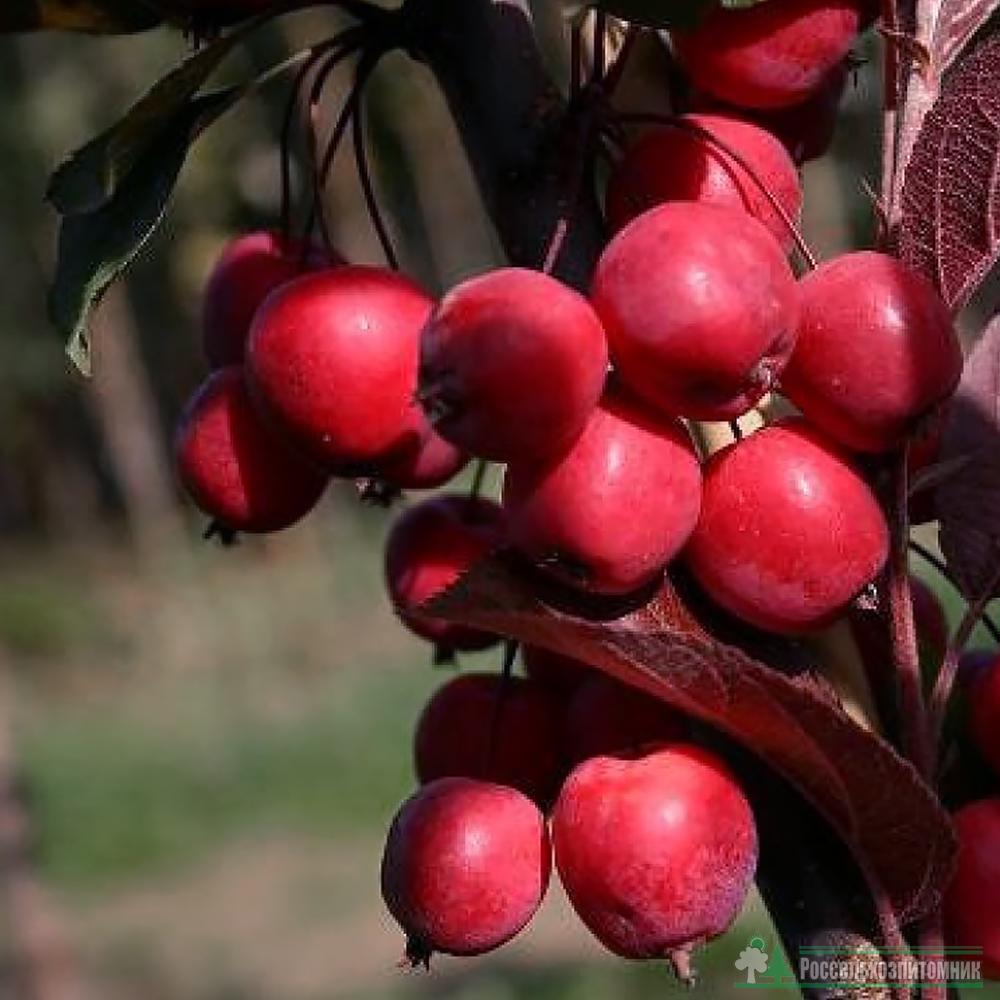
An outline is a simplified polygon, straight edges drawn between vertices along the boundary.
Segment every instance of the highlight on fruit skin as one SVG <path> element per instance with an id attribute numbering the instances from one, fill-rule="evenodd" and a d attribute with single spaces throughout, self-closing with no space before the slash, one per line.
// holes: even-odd
<path id="1" fill-rule="evenodd" d="M 434 952 L 458 956 L 476 956 L 494 950 L 517 935 L 536 912 L 547 890 L 551 868 L 551 847 L 545 818 L 532 801 L 511 787 L 453 776 L 427 784 L 403 804 L 390 826 L 381 869 L 382 894 L 387 907 L 407 936 L 406 955 L 411 964 L 428 964 Z"/>

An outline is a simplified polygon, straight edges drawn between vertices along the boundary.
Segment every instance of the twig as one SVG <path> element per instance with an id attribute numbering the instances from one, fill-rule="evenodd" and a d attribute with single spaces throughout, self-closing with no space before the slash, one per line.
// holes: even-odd
<path id="1" fill-rule="evenodd" d="M 634 26 L 629 28 L 614 61 L 608 70 L 602 82 L 602 88 L 606 96 L 611 97 L 620 83 L 635 45 L 641 35 L 641 29 Z"/>
<path id="2" fill-rule="evenodd" d="M 909 543 L 907 446 L 903 445 L 895 456 L 894 476 L 890 512 L 891 551 L 888 578 L 889 603 L 893 657 L 900 696 L 904 750 L 922 776 L 928 778 L 932 775 L 934 767 L 925 708 L 920 667 L 918 642 L 914 619 L 908 560 Z"/>
<path id="3" fill-rule="evenodd" d="M 1000 584 L 1000 564 L 979 596 L 969 604 L 957 630 L 950 641 L 931 696 L 929 713 L 931 737 L 935 747 L 939 746 L 943 726 L 958 670 L 961 655 L 977 623 L 984 617 L 985 609 Z"/>
<path id="4" fill-rule="evenodd" d="M 720 139 L 710 131 L 687 120 L 668 115 L 653 113 L 625 113 L 617 116 L 618 120 L 624 123 L 645 124 L 657 124 L 689 132 L 719 149 L 737 163 L 747 174 L 765 197 L 772 208 L 779 216 L 790 233 L 799 252 L 809 269 L 813 270 L 818 267 L 818 261 L 797 225 L 749 161 L 727 143 Z"/>

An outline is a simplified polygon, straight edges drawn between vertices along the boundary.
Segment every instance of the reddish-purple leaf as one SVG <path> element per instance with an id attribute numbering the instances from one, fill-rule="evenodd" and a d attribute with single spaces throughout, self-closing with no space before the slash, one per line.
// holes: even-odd
<path id="1" fill-rule="evenodd" d="M 967 359 L 959 388 L 948 409 L 948 418 L 943 435 L 941 457 L 945 460 L 967 455 L 971 459 L 962 471 L 939 485 L 935 498 L 940 521 L 940 544 L 950 569 L 963 592 L 970 600 L 978 598 L 995 579 L 1000 561 L 1000 319 L 998 315 L 988 326 L 983 336 Z"/>
<path id="2" fill-rule="evenodd" d="M 932 64 L 938 77 L 944 74 L 976 33 L 1000 7 L 997 0 L 943 0 L 938 11 L 934 26 L 931 53 Z"/>
<path id="3" fill-rule="evenodd" d="M 977 289 L 1000 254 L 1000 36 L 992 36 L 971 53 L 945 78 L 940 95 L 927 115 L 906 168 L 898 246 L 900 257 L 931 278 L 952 310 L 958 310 Z"/>
<path id="4" fill-rule="evenodd" d="M 676 590 L 667 587 L 648 604 L 609 621 L 576 616 L 542 599 L 523 571 L 502 555 L 478 564 L 459 584 L 427 605 L 432 614 L 477 626 L 586 661 L 730 735 L 795 785 L 835 829 L 859 859 L 860 866 L 878 881 L 905 922 L 933 910 L 951 870 L 955 846 L 950 823 L 932 791 L 887 743 L 853 723 L 823 682 L 807 671 L 794 676 L 761 663 L 739 649 L 716 640 L 704 630 Z"/>

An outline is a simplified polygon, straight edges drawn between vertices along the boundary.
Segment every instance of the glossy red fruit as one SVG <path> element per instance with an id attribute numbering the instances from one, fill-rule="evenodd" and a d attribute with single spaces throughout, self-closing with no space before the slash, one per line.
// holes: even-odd
<path id="1" fill-rule="evenodd" d="M 864 452 L 883 452 L 900 444 L 935 406 L 952 393 L 962 372 L 962 351 L 949 312 L 929 281 L 898 260 L 885 254 L 865 251 L 846 254 L 822 265 L 800 281 L 801 312 L 796 350 L 781 379 L 781 389 L 814 424 L 848 448 Z"/>
<path id="2" fill-rule="evenodd" d="M 523 645 L 521 652 L 524 668 L 528 678 L 557 695 L 569 695 L 582 683 L 593 669 L 585 662 L 555 653 L 542 647 Z"/>
<path id="3" fill-rule="evenodd" d="M 298 278 L 271 294 L 253 321 L 246 362 L 250 390 L 265 414 L 284 435 L 306 453 L 335 471 L 370 466 L 412 446 L 424 432 L 425 421 L 415 401 L 419 333 L 431 312 L 432 302 L 421 289 L 401 275 L 380 268 L 347 266 Z"/>
<path id="4" fill-rule="evenodd" d="M 294 453 L 261 421 L 251 403 L 240 366 L 232 366 L 213 373 L 192 398 L 182 416 L 173 442 L 177 476 L 198 507 L 228 530 L 255 533 L 276 531 L 286 528 L 308 513 L 320 499 L 327 483 L 326 474 Z"/>
<path id="5" fill-rule="evenodd" d="M 507 466 L 503 495 L 510 541 L 545 572 L 567 584 L 589 592 L 612 595 L 629 593 L 654 580 L 687 540 L 697 520 L 701 493 L 700 465 L 687 430 L 679 421 L 653 416 L 631 400 L 609 394 L 591 416 L 581 436 L 569 451 L 552 461 Z"/>
<path id="6" fill-rule="evenodd" d="M 717 453 L 707 464 L 701 517 L 687 549 L 687 564 L 708 595 L 737 617 L 768 631 L 793 634 L 821 627 L 840 615 L 856 595 L 880 572 L 888 553 L 888 527 L 874 493 L 838 449 L 800 419 L 776 423 Z"/>
<path id="7" fill-rule="evenodd" d="M 970 803 L 959 810 L 953 817 L 959 840 L 958 867 L 946 893 L 944 908 L 948 944 L 955 947 L 982 947 L 982 967 L 984 978 L 1000 979 L 1000 842 L 1000 798 L 991 798 Z"/>
<path id="8" fill-rule="evenodd" d="M 513 677 L 504 688 L 498 675 L 475 673 L 458 675 L 441 686 L 422 711 L 415 734 L 414 749 L 416 772 L 421 783 L 452 776 L 485 779 L 514 787 L 543 806 L 552 802 L 561 777 L 560 740 L 560 714 L 551 696 L 534 681 Z"/>
<path id="9" fill-rule="evenodd" d="M 734 115 L 750 119 L 778 139 L 784 146 L 794 162 L 799 165 L 822 157 L 827 153 L 834 139 L 840 115 L 840 106 L 849 77 L 848 60 L 836 66 L 824 79 L 817 91 L 805 101 L 788 107 L 769 110 L 740 109 L 705 94 L 695 93 L 690 104 L 695 110 Z"/>
<path id="10" fill-rule="evenodd" d="M 680 740 L 687 734 L 684 720 L 666 704 L 646 693 L 621 683 L 597 671 L 592 671 L 572 696 L 567 708 L 564 729 L 564 757 L 572 765 L 594 757 L 626 753 L 650 744 Z"/>
<path id="11" fill-rule="evenodd" d="M 414 633 L 448 650 L 478 650 L 492 645 L 498 637 L 471 628 L 421 615 L 415 609 L 452 584 L 475 563 L 503 544 L 503 513 L 497 505 L 485 498 L 472 499 L 465 495 L 446 494 L 432 497 L 406 510 L 394 524 L 387 543 L 385 569 L 388 591 L 400 618 Z"/>
<path id="12" fill-rule="evenodd" d="M 781 247 L 760 223 L 744 213 L 696 203 L 675 202 L 654 208 L 631 222 L 610 242 L 597 265 L 591 298 L 605 327 L 616 369 L 625 385 L 656 408 L 672 414 L 703 420 L 728 420 L 740 416 L 768 391 L 792 354 L 798 317 L 798 297 L 794 278 Z"/>
<path id="13" fill-rule="evenodd" d="M 607 189 L 606 212 L 610 226 L 616 231 L 652 206 L 671 201 L 691 201 L 749 213 L 760 220 L 788 253 L 794 243 L 792 231 L 745 168 L 730 153 L 745 161 L 775 198 L 793 224 L 797 224 L 802 207 L 802 189 L 796 167 L 782 143 L 769 132 L 751 122 L 723 114 L 692 114 L 679 117 L 679 127 L 660 127 L 643 135 L 630 147 L 612 175 Z M 681 125 L 696 127 L 716 137 L 723 146 L 715 146 L 709 139 Z"/>
<path id="14" fill-rule="evenodd" d="M 539 272 L 508 267 L 464 281 L 442 299 L 421 339 L 420 395 L 425 407 L 441 436 L 475 455 L 496 461 L 531 460 L 563 451 L 578 436 L 601 394 L 608 364 L 606 339 L 600 323 L 586 299 L 567 286 Z"/>
<path id="15" fill-rule="evenodd" d="M 260 231 L 237 237 L 228 243 L 214 266 L 205 288 L 202 305 L 202 332 L 205 357 L 212 369 L 242 363 L 252 321 L 258 309 L 271 292 L 307 271 L 321 270 L 341 263 L 316 246 L 306 247 L 296 241 L 285 241 L 278 232 Z"/>
<path id="16" fill-rule="evenodd" d="M 753 878 L 757 860 L 756 828 L 749 803 L 726 767 L 709 752 L 679 743 L 638 757 L 595 757 L 577 767 L 565 783 L 552 816 L 552 835 L 557 869 L 573 907 L 589 929 L 612 953 L 632 959 L 671 958 L 684 974 L 692 947 L 725 931 L 738 914 Z"/>
<path id="17" fill-rule="evenodd" d="M 445 778 L 423 787 L 402 805 L 389 830 L 381 868 L 382 895 L 388 908 L 407 935 L 407 956 L 414 964 L 427 962 L 434 951 L 465 957 L 489 952 L 511 939 L 528 923 L 543 899 L 550 877 L 551 851 L 545 820 L 535 804 L 512 788 L 461 778 Z"/>
<path id="18" fill-rule="evenodd" d="M 919 578 L 911 576 L 910 581 L 914 618 L 922 653 L 934 664 L 940 664 L 944 656 L 948 644 L 949 634 L 948 624 L 944 609 L 935 592 Z"/>
<path id="19" fill-rule="evenodd" d="M 768 109 L 786 107 L 802 103 L 821 88 L 828 74 L 846 58 L 862 24 L 862 5 L 852 0 L 769 0 L 765 3 L 742 9 L 716 7 L 691 31 L 673 31 L 674 50 L 695 86 L 736 107 Z"/>
<path id="20" fill-rule="evenodd" d="M 994 652 L 992 662 L 986 667 L 980 667 L 970 684 L 970 728 L 973 739 L 983 756 L 1000 776 L 1000 660 Z"/>
<path id="21" fill-rule="evenodd" d="M 392 486 L 406 490 L 424 490 L 435 489 L 444 485 L 456 476 L 469 463 L 469 455 L 443 439 L 426 420 L 423 434 L 412 444 L 407 446 L 404 450 L 379 464 L 378 471 L 380 478 Z"/>

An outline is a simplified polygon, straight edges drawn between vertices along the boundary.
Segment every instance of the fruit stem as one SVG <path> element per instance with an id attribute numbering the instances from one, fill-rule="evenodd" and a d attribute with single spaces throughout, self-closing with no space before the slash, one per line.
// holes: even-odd
<path id="1" fill-rule="evenodd" d="M 692 964 L 692 949 L 690 945 L 670 950 L 667 957 L 677 978 L 689 988 L 694 987 L 697 978 Z"/>
<path id="2" fill-rule="evenodd" d="M 357 173 L 371 221 L 388 263 L 395 272 L 400 270 L 399 260 L 378 204 L 365 146 L 363 101 L 359 95 L 353 119 L 352 132 Z"/>
<path id="3" fill-rule="evenodd" d="M 491 717 L 484 764 L 484 773 L 487 777 L 493 773 L 493 764 L 496 750 L 499 744 L 501 722 L 513 674 L 513 669 L 519 647 L 519 643 L 515 640 L 507 640 L 504 645 L 503 659 L 499 683 Z"/>
<path id="4" fill-rule="evenodd" d="M 809 270 L 815 270 L 818 266 L 817 258 L 806 241 L 798 226 L 750 162 L 735 149 L 708 130 L 694 123 L 675 116 L 644 112 L 642 113 L 624 113 L 616 116 L 619 121 L 626 124 L 658 124 L 686 131 L 720 150 L 745 171 L 767 200 L 772 209 L 776 212 L 791 235 L 798 251 Z"/>
<path id="5" fill-rule="evenodd" d="M 910 548 L 919 555 L 927 562 L 949 583 L 957 590 L 962 591 L 954 577 L 943 560 L 918 541 L 910 539 Z M 980 614 L 979 619 L 996 643 L 1000 646 L 1000 626 L 984 608 Z"/>
<path id="6" fill-rule="evenodd" d="M 1000 566 L 998 566 L 990 580 L 979 596 L 968 605 L 965 613 L 955 633 L 949 642 L 944 659 L 936 679 L 930 702 L 929 721 L 932 744 L 935 748 L 939 746 L 945 718 L 958 671 L 960 657 L 976 625 L 981 619 L 985 620 L 985 609 L 1000 583 Z"/>

